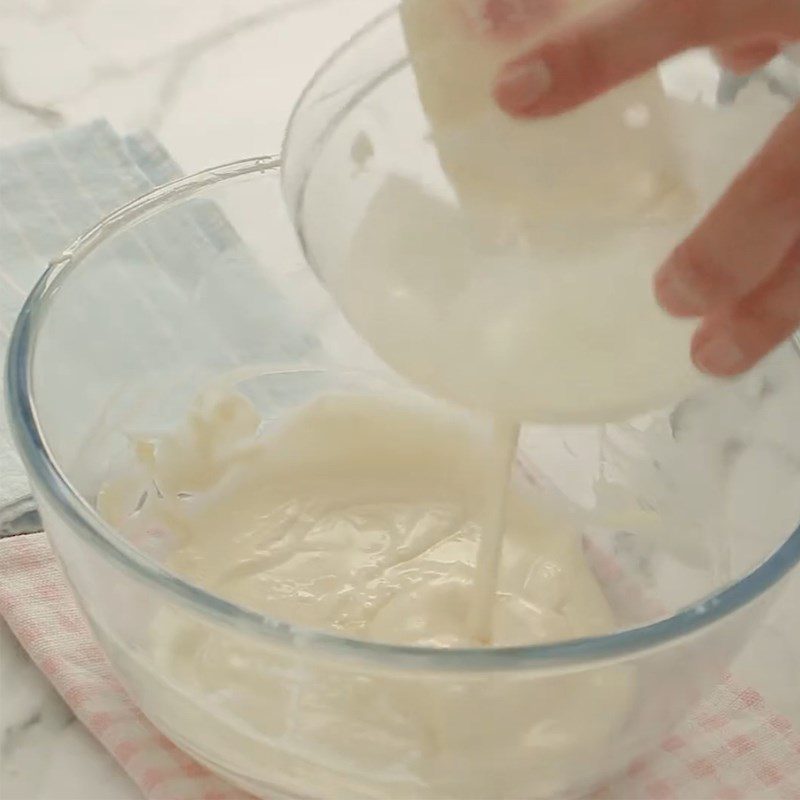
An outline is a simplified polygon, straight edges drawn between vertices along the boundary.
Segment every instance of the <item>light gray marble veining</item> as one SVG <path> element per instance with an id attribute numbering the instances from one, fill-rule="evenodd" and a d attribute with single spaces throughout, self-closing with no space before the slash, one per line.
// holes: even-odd
<path id="1" fill-rule="evenodd" d="M 288 114 L 299 91 L 325 56 L 374 12 L 375 0 L 233 0 L 198 3 L 185 0 L 5 0 L 0 6 L 0 145 L 104 115 L 121 133 L 149 127 L 155 133 L 188 171 L 278 149 Z"/>
<path id="2" fill-rule="evenodd" d="M 135 800 L 141 796 L 136 788 L 74 716 L 44 677 L 31 663 L 5 624 L 0 624 L 0 795 L 7 800 Z"/>

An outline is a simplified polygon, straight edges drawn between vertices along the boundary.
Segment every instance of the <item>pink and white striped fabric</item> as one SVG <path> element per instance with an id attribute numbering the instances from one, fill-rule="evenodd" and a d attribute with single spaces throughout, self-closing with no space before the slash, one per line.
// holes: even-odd
<path id="1" fill-rule="evenodd" d="M 34 662 L 49 679 L 79 719 L 104 746 L 142 790 L 143 796 L 152 800 L 252 800 L 251 796 L 232 787 L 200 766 L 156 730 L 142 714 L 116 679 L 79 610 L 44 533 L 0 539 L 0 612 Z"/>
<path id="2" fill-rule="evenodd" d="M 224 782 L 185 755 L 147 721 L 115 678 L 79 611 L 43 533 L 0 540 L 0 612 L 37 665 L 44 672 L 75 713 L 140 787 L 144 797 L 154 800 L 253 800 L 250 796 Z M 739 685 L 730 676 L 697 710 L 692 717 L 664 741 L 658 752 L 632 765 L 625 777 L 593 795 L 594 800 L 800 800 L 800 739 L 788 719 L 770 710 L 757 690 Z"/>

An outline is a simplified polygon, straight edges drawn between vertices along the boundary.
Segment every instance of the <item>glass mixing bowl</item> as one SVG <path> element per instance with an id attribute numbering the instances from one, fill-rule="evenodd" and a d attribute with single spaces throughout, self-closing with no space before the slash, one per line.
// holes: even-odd
<path id="1" fill-rule="evenodd" d="M 517 471 L 572 508 L 581 528 L 587 558 L 616 615 L 618 629 L 609 636 L 512 649 L 430 650 L 351 640 L 285 623 L 239 607 L 171 572 L 163 543 L 127 540 L 99 517 L 94 508 L 99 486 L 129 448 L 129 434 L 167 429 L 183 418 L 196 393 L 214 381 L 241 388 L 269 423 L 332 388 L 416 396 L 381 365 L 350 329 L 304 263 L 283 203 L 278 159 L 261 158 L 215 168 L 161 188 L 109 216 L 52 263 L 25 304 L 11 342 L 6 379 L 10 421 L 53 544 L 82 608 L 119 676 L 148 717 L 187 752 L 240 786 L 263 797 L 576 797 L 626 768 L 633 758 L 652 749 L 715 683 L 759 620 L 783 578 L 800 557 L 800 489 L 794 464 L 800 460 L 800 358 L 789 344 L 744 379 L 710 386 L 676 407 L 613 427 L 526 427 Z M 607 736 L 565 741 L 560 734 L 575 718 L 610 719 Z M 164 635 L 184 650 L 190 667 L 179 670 L 163 653 Z M 526 710 L 509 729 L 500 723 L 508 707 Z M 622 686 L 619 694 L 595 693 L 593 686 Z"/>
<path id="2" fill-rule="evenodd" d="M 399 164 L 416 165 L 422 140 L 396 116 L 405 106 L 382 101 L 384 86 L 412 86 L 396 15 L 390 11 L 334 58 L 301 99 L 287 141 L 284 169 L 277 158 L 258 158 L 220 167 L 166 185 L 110 215 L 53 261 L 23 307 L 9 347 L 6 398 L 10 421 L 51 541 L 81 606 L 119 676 L 147 716 L 188 753 L 236 784 L 262 797 L 465 798 L 578 797 L 603 783 L 659 744 L 664 736 L 719 679 L 800 557 L 800 424 L 800 359 L 793 343 L 783 347 L 750 374 L 736 381 L 705 385 L 675 406 L 616 425 L 525 428 L 515 471 L 570 511 L 581 533 L 587 561 L 615 614 L 617 629 L 608 635 L 528 647 L 442 650 L 367 642 L 303 628 L 232 603 L 205 587 L 190 583 L 170 568 L 168 539 L 130 540 L 104 522 L 96 511 L 98 492 L 110 473 L 129 456 L 131 436 L 170 429 L 184 418 L 197 394 L 212 385 L 236 388 L 252 401 L 268 426 L 331 390 L 407 397 L 457 416 L 466 413 L 423 397 L 388 370 L 350 327 L 307 266 L 306 255 L 327 283 L 379 178 Z M 580 722 L 606 720 L 601 737 L 597 727 Z"/>

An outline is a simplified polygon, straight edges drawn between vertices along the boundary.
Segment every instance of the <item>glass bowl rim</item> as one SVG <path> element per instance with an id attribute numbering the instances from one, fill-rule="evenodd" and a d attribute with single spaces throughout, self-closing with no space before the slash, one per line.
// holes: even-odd
<path id="1" fill-rule="evenodd" d="M 441 672 L 543 670 L 570 668 L 581 669 L 660 648 L 700 632 L 753 602 L 770 589 L 800 561 L 800 525 L 775 552 L 746 576 L 668 617 L 643 626 L 594 637 L 537 645 L 484 649 L 441 649 L 393 645 L 348 638 L 281 622 L 222 599 L 183 580 L 121 539 L 72 485 L 52 455 L 39 416 L 32 383 L 39 334 L 53 300 L 62 285 L 90 253 L 120 233 L 176 203 L 194 197 L 210 187 L 250 175 L 279 173 L 281 161 L 280 156 L 261 156 L 211 168 L 160 186 L 115 211 L 74 241 L 59 257 L 51 261 L 24 303 L 11 336 L 6 365 L 6 404 L 13 438 L 37 493 L 53 508 L 72 533 L 133 578 L 163 593 L 166 600 L 172 600 L 220 623 L 276 645 L 314 649 L 331 656 L 357 658 L 395 669 L 421 669 Z"/>

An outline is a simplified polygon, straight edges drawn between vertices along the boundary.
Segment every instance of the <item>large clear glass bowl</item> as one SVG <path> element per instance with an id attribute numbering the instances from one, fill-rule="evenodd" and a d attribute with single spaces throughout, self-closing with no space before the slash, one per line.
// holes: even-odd
<path id="1" fill-rule="evenodd" d="M 396 169 L 435 165 L 419 109 L 403 117 L 414 102 L 413 84 L 396 12 L 390 11 L 333 58 L 301 98 L 289 132 L 284 159 L 263 157 L 214 168 L 162 187 L 110 215 L 53 261 L 27 301 L 11 339 L 7 370 L 7 402 L 11 424 L 51 540 L 82 608 L 121 679 L 149 718 L 187 752 L 243 788 L 263 797 L 466 798 L 579 797 L 626 769 L 633 759 L 652 750 L 719 679 L 800 557 L 800 423 L 800 356 L 790 342 L 741 380 L 702 385 L 688 398 L 661 411 L 613 425 L 526 426 L 514 471 L 568 509 L 580 530 L 585 557 L 615 616 L 616 630 L 608 635 L 527 647 L 449 650 L 391 646 L 303 628 L 237 605 L 173 572 L 165 541 L 129 540 L 102 520 L 94 507 L 105 478 L 130 455 L 130 436 L 169 429 L 184 419 L 196 395 L 211 385 L 234 387 L 252 400 L 268 426 L 330 391 L 403 396 L 458 416 L 465 412 L 424 397 L 389 370 L 351 328 L 307 264 L 328 284 L 379 181 Z M 714 103 L 741 88 L 696 56 L 672 77 L 707 76 Z M 762 86 L 792 91 L 770 72 Z M 580 722 L 606 719 L 605 728 Z"/>
<path id="2" fill-rule="evenodd" d="M 357 641 L 298 627 L 232 604 L 171 572 L 165 552 L 125 539 L 95 512 L 96 494 L 110 467 L 129 450 L 128 433 L 168 428 L 180 420 L 198 391 L 221 378 L 245 391 L 268 422 L 332 388 L 414 394 L 381 365 L 346 324 L 304 263 L 284 207 L 278 159 L 261 158 L 216 168 L 161 188 L 109 216 L 52 263 L 27 301 L 13 335 L 7 369 L 7 411 L 53 546 L 83 609 L 118 674 L 151 721 L 198 760 L 260 797 L 578 797 L 625 768 L 633 758 L 652 749 L 715 683 L 761 617 L 784 577 L 800 557 L 800 489 L 793 466 L 800 458 L 800 358 L 790 344 L 742 380 L 711 386 L 674 408 L 613 427 L 527 427 L 517 469 L 575 509 L 590 564 L 615 613 L 618 629 L 608 636 L 511 649 L 431 650 Z M 155 643 L 165 614 L 181 622 L 176 631 L 198 668 L 177 673 Z M 601 741 L 563 742 L 557 734 L 576 715 L 612 715 L 615 722 Z M 614 708 L 573 698 L 620 675 L 628 693 Z M 527 708 L 523 728 L 495 724 L 504 703 Z M 505 737 L 507 759 L 481 757 L 497 750 L 497 737 Z M 208 680 L 208 664 L 224 665 L 223 679 Z"/>

